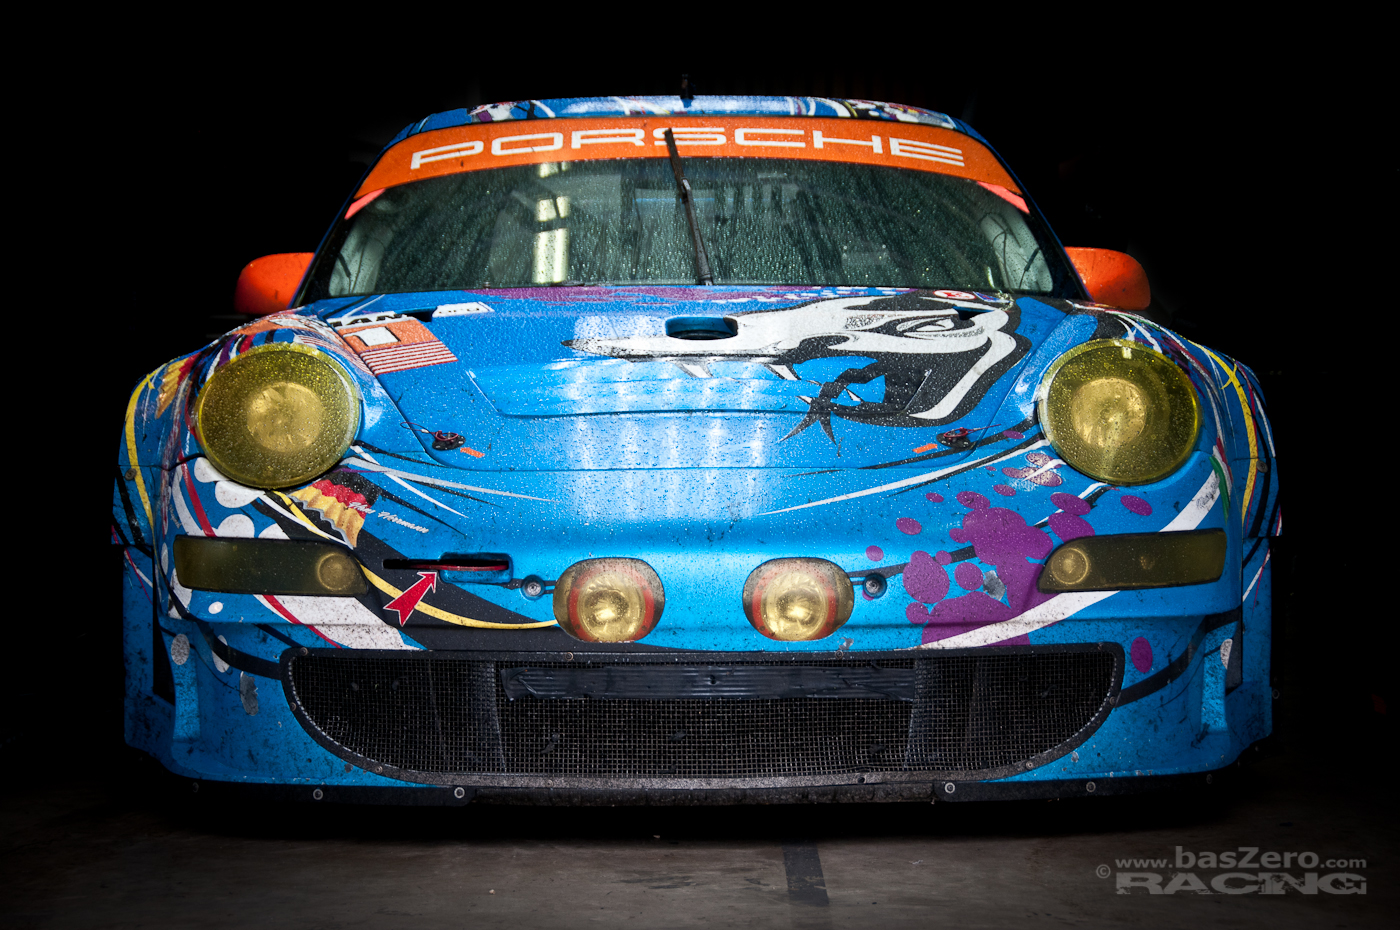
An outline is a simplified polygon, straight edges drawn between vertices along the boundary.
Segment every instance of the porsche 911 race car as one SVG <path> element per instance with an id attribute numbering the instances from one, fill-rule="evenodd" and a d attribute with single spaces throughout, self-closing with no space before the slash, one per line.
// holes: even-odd
<path id="1" fill-rule="evenodd" d="M 1151 295 L 1140 265 L 1122 253 L 1061 247 L 1019 181 L 970 126 L 936 112 L 882 103 L 818 98 L 617 98 L 532 100 L 436 114 L 401 131 L 366 174 L 315 254 L 271 255 L 246 267 L 235 296 L 249 323 L 148 375 L 129 399 L 114 501 L 114 536 L 125 552 L 126 739 L 178 774 L 209 783 L 258 783 L 305 798 L 451 804 L 472 801 L 677 803 L 1052 797 L 1113 793 L 1207 777 L 1271 731 L 1269 542 L 1280 530 L 1273 447 L 1257 380 L 1247 368 L 1144 318 Z"/>

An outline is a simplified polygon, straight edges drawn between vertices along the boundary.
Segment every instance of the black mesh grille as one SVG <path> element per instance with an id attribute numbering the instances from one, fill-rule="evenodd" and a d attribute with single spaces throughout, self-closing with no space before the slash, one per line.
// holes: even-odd
<path id="1" fill-rule="evenodd" d="M 434 656 L 374 657 L 336 657 L 315 655 L 291 659 L 290 672 L 298 703 L 314 724 L 334 742 L 359 755 L 395 767 L 423 772 L 502 771 L 495 706 L 494 663 L 456 660 Z"/>
<path id="2" fill-rule="evenodd" d="M 1062 744 L 1093 720 L 1114 688 L 1115 655 L 1107 651 L 1031 653 L 878 660 L 880 668 L 913 670 L 912 700 L 875 696 L 635 699 L 506 697 L 496 663 L 438 656 L 295 656 L 288 665 L 296 703 L 325 738 L 356 755 L 390 766 L 425 773 L 466 773 L 618 778 L 751 778 L 831 775 L 874 771 L 973 772 L 1009 766 Z M 813 659 L 794 664 L 817 668 L 869 668 L 870 660 Z M 498 666 L 538 670 L 589 667 L 590 663 L 531 662 L 523 659 Z M 724 663 L 763 666 L 762 661 Z"/>
<path id="3" fill-rule="evenodd" d="M 1105 651 L 993 656 L 951 656 L 919 661 L 916 670 L 916 694 L 908 739 L 907 766 L 914 770 L 969 772 L 1009 766 L 1053 748 L 1073 736 L 1097 714 L 1114 685 L 1115 656 Z"/>

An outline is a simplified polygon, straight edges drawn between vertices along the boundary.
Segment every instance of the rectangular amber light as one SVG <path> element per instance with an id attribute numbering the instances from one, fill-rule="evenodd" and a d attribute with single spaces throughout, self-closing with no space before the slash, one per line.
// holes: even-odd
<path id="1" fill-rule="evenodd" d="M 1060 546 L 1050 556 L 1040 577 L 1039 590 L 1049 592 L 1140 589 L 1207 583 L 1218 580 L 1223 571 L 1227 544 L 1226 533 L 1220 529 L 1080 537 Z"/>
<path id="2" fill-rule="evenodd" d="M 342 546 L 317 541 L 215 538 L 180 536 L 175 538 L 174 559 L 178 582 L 187 588 L 228 593 L 351 596 L 362 594 L 366 589 L 365 577 L 354 557 Z"/>

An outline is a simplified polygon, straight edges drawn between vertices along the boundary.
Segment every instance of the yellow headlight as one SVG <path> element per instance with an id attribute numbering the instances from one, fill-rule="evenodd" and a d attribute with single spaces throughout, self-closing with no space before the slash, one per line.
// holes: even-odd
<path id="1" fill-rule="evenodd" d="M 1185 372 L 1164 355 L 1138 343 L 1121 340 L 1097 340 L 1072 349 L 1055 362 L 1045 376 L 1038 411 L 1044 432 L 1060 457 L 1085 475 L 1116 485 L 1142 484 L 1160 480 L 1183 464 L 1195 445 L 1201 422 L 1199 399 Z"/>
<path id="2" fill-rule="evenodd" d="M 234 359 L 214 373 L 201 391 L 196 412 L 197 429 L 208 458 L 223 474 L 240 483 L 256 487 L 277 488 L 298 485 L 325 472 L 338 462 L 359 429 L 359 405 L 354 387 L 337 365 L 320 353 L 303 346 L 281 343 L 258 347 Z"/>

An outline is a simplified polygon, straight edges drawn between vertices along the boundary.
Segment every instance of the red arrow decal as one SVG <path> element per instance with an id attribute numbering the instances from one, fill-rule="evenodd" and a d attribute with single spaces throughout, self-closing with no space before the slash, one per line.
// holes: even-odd
<path id="1" fill-rule="evenodd" d="M 420 601 L 429 590 L 436 590 L 437 572 L 433 571 L 419 572 L 420 580 L 407 590 L 386 605 L 386 609 L 396 611 L 399 615 L 399 620 L 401 627 L 417 607 Z"/>

